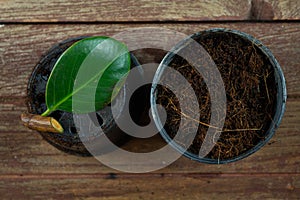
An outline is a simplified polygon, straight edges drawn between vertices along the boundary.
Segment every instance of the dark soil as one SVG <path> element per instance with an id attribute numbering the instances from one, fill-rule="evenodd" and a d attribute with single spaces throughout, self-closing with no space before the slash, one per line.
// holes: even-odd
<path id="1" fill-rule="evenodd" d="M 272 66 L 270 62 L 258 47 L 251 42 L 233 33 L 217 32 L 205 32 L 194 39 L 204 47 L 216 64 L 221 74 L 224 84 L 227 98 L 227 102 L 225 123 L 219 139 L 214 147 L 206 157 L 207 158 L 222 160 L 234 158 L 248 151 L 257 145 L 261 141 L 265 139 L 267 130 L 272 122 L 272 117 L 275 113 L 276 99 L 276 87 L 274 73 Z M 169 66 L 180 72 L 189 82 L 192 86 L 198 98 L 200 117 L 199 121 L 197 134 L 188 150 L 191 153 L 198 155 L 201 146 L 205 137 L 208 127 L 204 124 L 210 124 L 211 108 L 210 95 L 202 76 L 184 59 L 177 55 L 169 62 Z M 172 92 L 165 87 L 159 86 L 157 92 L 157 103 L 162 104 L 166 109 L 168 114 L 166 123 L 164 127 L 169 136 L 173 139 L 176 134 L 180 123 L 181 111 L 178 100 Z"/>

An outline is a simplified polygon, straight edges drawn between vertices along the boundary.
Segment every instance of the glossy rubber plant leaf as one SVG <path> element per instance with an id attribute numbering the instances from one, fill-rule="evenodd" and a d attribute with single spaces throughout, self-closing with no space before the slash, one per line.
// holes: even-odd
<path id="1" fill-rule="evenodd" d="M 122 80 L 126 76 L 130 69 L 130 54 L 126 45 L 112 38 L 102 36 L 92 37 L 81 40 L 75 43 L 64 52 L 57 61 L 51 73 L 47 83 L 46 92 L 46 104 L 48 109 L 41 116 L 46 116 L 56 110 L 61 110 L 76 113 L 87 113 L 102 109 L 105 106 L 110 103 L 114 87 L 118 81 Z M 123 86 L 118 84 L 119 88 Z"/>

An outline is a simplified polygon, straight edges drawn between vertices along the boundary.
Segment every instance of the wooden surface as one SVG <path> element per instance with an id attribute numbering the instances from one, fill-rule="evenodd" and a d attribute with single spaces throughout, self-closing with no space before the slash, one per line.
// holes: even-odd
<path id="1" fill-rule="evenodd" d="M 250 20 L 254 19 L 265 20 L 294 20 L 300 18 L 300 1 L 296 0 L 215 0 L 209 1 L 203 0 L 199 1 L 185 0 L 168 0 L 164 1 L 154 0 L 105 0 L 89 1 L 65 0 L 61 1 L 53 0 L 30 0 L 26 1 L 14 0 L 0 0 L 1 5 L 0 10 L 2 22 L 64 22 L 68 21 L 83 22 L 113 22 L 120 21 L 124 22 L 133 21 L 191 21 L 230 20 Z"/>
<path id="2" fill-rule="evenodd" d="M 287 176 L 278 174 L 274 176 L 222 175 L 207 174 L 209 175 L 193 174 L 176 175 L 170 174 L 154 174 L 142 175 L 118 175 L 113 177 L 104 175 L 70 175 L 72 176 L 61 175 L 60 177 L 48 175 L 42 177 L 30 176 L 2 178 L 0 183 L 4 185 L 0 188 L 3 190 L 3 198 L 11 198 L 11 193 L 4 191 L 13 191 L 13 197 L 17 199 L 32 198 L 33 193 L 36 199 L 54 198 L 55 199 L 83 199 L 88 197 L 91 199 L 99 198 L 100 199 L 158 199 L 243 199 L 276 199 L 297 199 L 299 191 L 294 187 L 300 187 L 299 176 Z M 49 195 L 45 198 L 45 191 Z"/>
<path id="3" fill-rule="evenodd" d="M 300 57 L 300 45 L 299 1 L 275 0 L 231 1 L 165 1 L 165 3 L 158 1 L 89 1 L 85 2 L 75 1 L 34 1 L 0 0 L 0 113 L 0 199 L 48 199 L 98 198 L 109 199 L 259 199 L 265 198 L 276 199 L 296 199 L 300 197 Z M 129 174 L 110 169 L 91 157 L 80 157 L 66 154 L 56 149 L 43 140 L 40 135 L 23 127 L 19 119 L 20 114 L 25 110 L 26 85 L 31 71 L 43 53 L 56 43 L 68 38 L 83 35 L 111 35 L 135 27 L 162 27 L 188 34 L 214 27 L 224 27 L 247 32 L 262 41 L 273 53 L 279 62 L 286 76 L 288 95 L 287 108 L 282 123 L 270 143 L 248 158 L 234 163 L 223 165 L 208 165 L 195 162 L 183 157 L 164 169 L 146 174 Z M 126 144 L 126 149 L 149 149 L 153 146 L 163 146 L 164 142 L 158 135 L 146 142 L 139 140 L 133 140 Z M 143 63 L 154 61 L 159 62 L 161 57 L 141 53 L 136 56 Z M 265 22 L 259 20 L 278 20 Z M 195 7 L 187 6 L 194 3 Z"/>

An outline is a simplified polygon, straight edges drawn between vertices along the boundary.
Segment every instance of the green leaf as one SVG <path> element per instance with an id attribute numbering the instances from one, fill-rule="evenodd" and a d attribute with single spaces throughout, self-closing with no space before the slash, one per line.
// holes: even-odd
<path id="1" fill-rule="evenodd" d="M 77 113 L 87 113 L 102 109 L 105 106 L 110 103 L 113 89 L 117 82 L 126 76 L 130 69 L 130 55 L 126 46 L 122 43 L 109 37 L 100 36 L 96 37 L 86 38 L 75 43 L 62 54 L 56 63 L 51 73 L 47 83 L 46 92 L 46 104 L 48 109 L 41 116 L 46 116 L 56 110 L 60 110 Z"/>

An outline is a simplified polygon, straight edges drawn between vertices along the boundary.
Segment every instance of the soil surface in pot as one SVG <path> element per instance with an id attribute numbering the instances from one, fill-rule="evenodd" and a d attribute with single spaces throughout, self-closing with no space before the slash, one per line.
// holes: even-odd
<path id="1" fill-rule="evenodd" d="M 262 51 L 250 41 L 236 34 L 225 32 L 205 32 L 194 39 L 203 46 L 210 55 L 220 72 L 225 86 L 227 100 L 226 107 L 226 116 L 224 126 L 219 139 L 206 158 L 224 160 L 234 158 L 246 152 L 256 146 L 260 141 L 265 140 L 267 131 L 272 121 L 272 117 L 275 113 L 277 88 L 274 75 L 274 70 L 268 58 L 264 55 Z M 199 121 L 197 134 L 188 150 L 190 153 L 198 155 L 206 134 L 209 127 L 203 124 L 210 124 L 211 110 L 210 96 L 206 85 L 201 74 L 196 71 L 186 60 L 176 54 L 168 65 L 181 73 L 189 82 L 192 86 L 198 100 L 199 105 L 200 119 L 194 119 Z M 174 94 L 165 87 L 158 86 L 157 91 L 157 102 L 165 107 L 168 115 L 164 128 L 172 140 L 175 136 L 179 127 L 181 117 L 185 117 L 181 112 L 178 100 Z"/>

